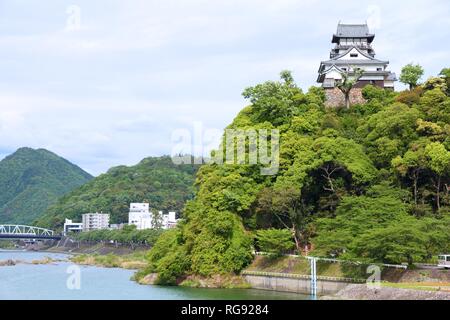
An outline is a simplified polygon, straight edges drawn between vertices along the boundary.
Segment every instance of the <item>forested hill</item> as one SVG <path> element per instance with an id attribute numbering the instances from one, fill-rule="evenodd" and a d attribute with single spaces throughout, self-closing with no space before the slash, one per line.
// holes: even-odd
<path id="1" fill-rule="evenodd" d="M 168 210 L 180 212 L 187 200 L 192 198 L 194 193 L 194 183 L 197 166 L 193 165 L 175 165 L 169 156 L 147 158 L 134 166 L 120 166 L 112 168 L 106 173 L 99 176 L 88 183 L 74 190 L 60 199 L 54 206 L 50 207 L 42 217 L 36 221 L 37 225 L 54 228 L 62 227 L 65 218 L 81 221 L 81 214 L 89 212 L 102 212 L 111 214 L 111 223 L 117 223 L 128 222 L 129 203 L 134 202 L 149 202 L 152 209 L 157 210 Z"/>
<path id="2" fill-rule="evenodd" d="M 6 157 L 0 163 L 0 223 L 6 223 L 29 224 L 41 215 L 50 205 L 54 204 L 59 197 L 75 188 L 80 186 L 92 179 L 92 176 L 77 166 L 49 151 L 42 149 L 21 148 L 13 154 Z"/>
<path id="3" fill-rule="evenodd" d="M 449 95 L 450 73 L 432 79 L 412 90 L 399 93 L 368 86 L 362 90 L 367 103 L 349 108 L 328 109 L 324 107 L 325 96 L 322 89 L 313 87 L 306 94 L 297 86 L 289 72 L 283 72 L 281 82 L 270 81 L 244 90 L 244 96 L 251 104 L 240 112 L 229 128 L 240 129 L 255 128 L 278 129 L 280 133 L 280 168 L 275 176 L 262 176 L 258 165 L 229 164 L 225 165 L 211 164 L 202 166 L 197 177 L 199 189 L 194 200 L 187 204 L 185 210 L 186 221 L 176 230 L 164 233 L 150 252 L 150 268 L 146 271 L 159 273 L 158 283 L 173 283 L 182 276 L 192 274 L 206 276 L 214 274 L 239 272 L 251 262 L 253 249 L 278 252 L 300 252 L 308 245 L 315 255 L 362 261 L 393 263 L 428 261 L 433 256 L 450 250 L 450 99 Z"/>

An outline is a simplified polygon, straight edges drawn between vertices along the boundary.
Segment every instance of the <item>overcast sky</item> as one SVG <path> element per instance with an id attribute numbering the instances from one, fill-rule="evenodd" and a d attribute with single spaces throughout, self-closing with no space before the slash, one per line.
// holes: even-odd
<path id="1" fill-rule="evenodd" d="M 173 147 L 170 135 L 177 129 L 192 130 L 194 123 L 201 123 L 204 129 L 223 129 L 246 104 L 241 94 L 244 88 L 268 80 L 275 80 L 282 69 L 291 69 L 299 85 L 305 89 L 315 84 L 320 61 L 328 58 L 332 36 L 339 20 L 350 23 L 367 21 L 376 35 L 374 46 L 378 58 L 390 60 L 392 70 L 398 73 L 402 65 L 416 61 L 425 67 L 426 77 L 436 74 L 450 63 L 450 5 L 449 0 L 403 1 L 241 0 L 126 0 L 65 1 L 61 0 L 0 0 L 0 159 L 23 146 L 48 149 L 68 159 L 94 175 L 107 171 L 111 166 L 135 164 L 144 157 L 170 154 Z"/>

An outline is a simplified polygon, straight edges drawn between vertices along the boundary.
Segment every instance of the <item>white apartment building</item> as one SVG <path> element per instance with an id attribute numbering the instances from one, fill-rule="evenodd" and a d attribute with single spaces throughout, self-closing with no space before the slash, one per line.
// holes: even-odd
<path id="1" fill-rule="evenodd" d="M 83 229 L 83 223 L 76 223 L 69 219 L 65 219 L 65 221 L 63 229 L 63 234 L 64 236 L 71 232 L 81 232 Z"/>
<path id="2" fill-rule="evenodd" d="M 84 232 L 94 230 L 108 229 L 109 227 L 110 216 L 109 214 L 99 213 L 87 213 L 82 215 L 82 227 Z"/>
<path id="3" fill-rule="evenodd" d="M 149 203 L 130 203 L 129 219 L 128 224 L 131 225 L 136 225 L 137 230 L 142 230 L 155 228 L 159 227 L 163 229 L 167 229 L 175 227 L 177 223 L 176 214 L 175 212 L 170 212 L 164 215 L 162 211 L 158 211 L 158 215 L 154 215 L 153 213 L 149 211 Z"/>
<path id="4" fill-rule="evenodd" d="M 152 228 L 152 216 L 149 210 L 149 204 L 147 203 L 131 203 L 130 205 L 129 218 L 128 224 L 131 225 L 136 225 L 136 228 L 139 230 L 149 229 Z"/>

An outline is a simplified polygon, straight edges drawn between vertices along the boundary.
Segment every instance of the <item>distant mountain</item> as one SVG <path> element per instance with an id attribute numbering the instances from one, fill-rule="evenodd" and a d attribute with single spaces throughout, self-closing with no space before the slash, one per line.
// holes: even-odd
<path id="1" fill-rule="evenodd" d="M 91 180 L 92 176 L 77 166 L 49 151 L 44 149 L 22 148 L 0 161 L 0 223 L 29 224 L 42 215 L 49 206 L 55 203 L 59 197 Z"/>
<path id="2" fill-rule="evenodd" d="M 187 200 L 193 198 L 195 176 L 198 166 L 190 165 L 175 165 L 169 156 L 146 158 L 136 165 L 130 167 L 122 166 L 111 168 L 108 172 L 97 177 L 88 183 L 76 189 L 59 199 L 57 203 L 49 208 L 45 214 L 36 221 L 37 225 L 54 228 L 62 227 L 65 218 L 81 221 L 81 214 L 89 212 L 102 212 L 111 214 L 111 223 L 128 222 L 129 203 L 134 202 L 148 202 L 153 210 L 174 211 L 180 212 Z"/>

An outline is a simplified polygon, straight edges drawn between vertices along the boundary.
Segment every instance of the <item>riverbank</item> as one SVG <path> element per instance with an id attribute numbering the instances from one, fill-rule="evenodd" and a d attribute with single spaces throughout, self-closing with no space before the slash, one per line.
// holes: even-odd
<path id="1" fill-rule="evenodd" d="M 317 265 L 318 284 L 323 290 L 317 293 L 325 299 L 406 299 L 411 300 L 420 299 L 450 299 L 450 273 L 446 270 L 417 270 L 383 269 L 382 274 L 382 288 L 375 292 L 364 284 L 366 276 L 366 267 L 343 265 L 338 263 L 319 261 Z M 191 275 L 178 280 L 177 285 L 181 287 L 201 288 L 244 289 L 252 288 L 280 292 L 294 292 L 298 294 L 308 294 L 310 281 L 309 276 L 309 263 L 306 259 L 288 256 L 276 258 L 271 258 L 263 256 L 256 256 L 252 264 L 239 275 L 217 275 L 206 277 Z M 137 271 L 131 279 L 143 285 L 153 285 L 157 278 L 157 274 L 149 274 L 145 271 L 148 266 L 146 256 L 149 248 L 120 246 L 108 243 L 86 244 L 73 243 L 69 246 L 52 246 L 42 247 L 40 251 L 51 253 L 62 253 L 70 255 L 69 261 L 78 264 L 109 268 L 119 268 Z M 32 264 L 50 264 L 57 261 L 45 258 L 39 261 L 25 262 Z M 0 266 L 5 266 L 23 263 L 22 261 L 0 261 Z"/>
<path id="2" fill-rule="evenodd" d="M 49 258 L 51 257 L 45 257 L 41 259 L 36 259 L 29 261 L 22 260 L 18 259 L 14 259 L 0 260 L 0 267 L 8 267 L 23 264 L 41 265 L 57 263 L 58 262 L 64 261 L 64 260 Z"/>
<path id="3" fill-rule="evenodd" d="M 41 248 L 41 251 L 52 253 L 63 253 L 71 255 L 70 260 L 74 263 L 81 265 L 88 265 L 109 268 L 119 268 L 131 270 L 141 270 L 148 266 L 146 255 L 150 248 L 149 246 L 140 246 L 122 245 L 105 242 L 95 243 L 87 243 L 74 241 L 70 239 L 66 239 L 55 245 Z"/>
<path id="4" fill-rule="evenodd" d="M 49 242 L 18 247 L 23 251 L 38 252 L 53 254 L 68 254 L 68 261 L 81 265 L 86 265 L 109 268 L 119 268 L 131 270 L 140 270 L 148 266 L 148 264 L 145 256 L 150 248 L 145 246 L 137 246 L 119 245 L 108 243 L 97 243 L 93 244 L 76 242 L 69 240 L 64 241 L 65 245 L 61 245 L 61 242 L 55 243 Z M 0 261 L 0 266 L 12 266 L 18 264 L 28 263 L 39 264 L 50 264 L 59 261 L 46 257 L 43 259 L 29 262 L 18 260 L 11 260 Z"/>
<path id="5" fill-rule="evenodd" d="M 450 291 L 440 291 L 436 290 L 432 291 L 428 290 L 396 288 L 383 284 L 378 288 L 371 288 L 364 284 L 365 285 L 352 284 L 342 289 L 336 294 L 332 296 L 326 296 L 321 299 L 328 300 L 333 300 L 337 299 L 344 300 L 446 300 L 450 300 Z"/>
<path id="6" fill-rule="evenodd" d="M 139 251 L 129 254 L 123 255 L 119 255 L 110 253 L 106 255 L 94 254 L 78 254 L 71 257 L 70 260 L 74 263 L 81 265 L 88 265 L 100 267 L 113 268 L 119 268 L 133 270 L 138 270 L 143 269 L 148 266 L 146 259 L 146 251 Z"/>
<path id="7" fill-rule="evenodd" d="M 336 263 L 337 262 L 317 261 L 318 293 L 323 299 L 390 300 L 450 300 L 450 271 L 443 269 L 420 269 L 410 270 L 391 268 L 381 268 L 381 288 L 375 290 L 365 284 L 367 278 L 371 273 L 367 274 L 367 266 Z M 254 288 L 303 293 L 310 292 L 310 273 L 309 261 L 298 257 L 286 256 L 275 258 L 264 256 L 257 256 L 252 263 L 243 273 Z"/>

